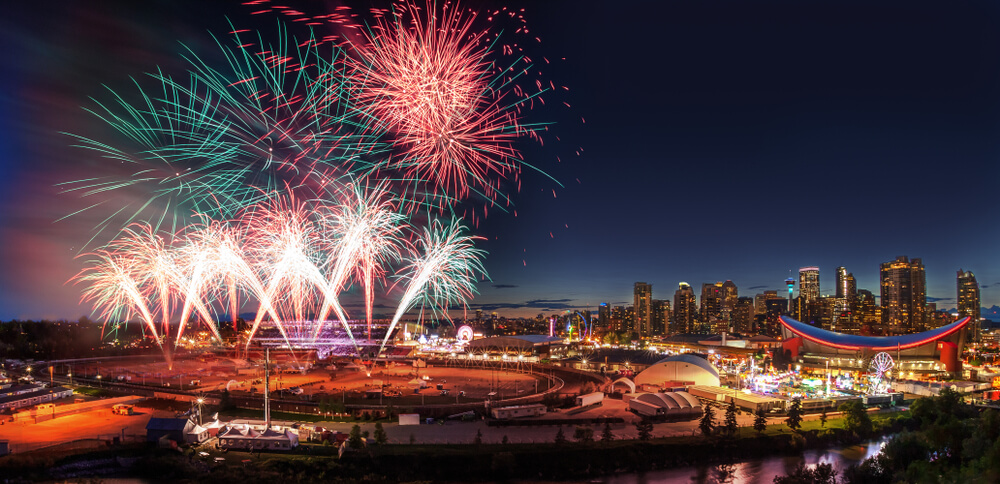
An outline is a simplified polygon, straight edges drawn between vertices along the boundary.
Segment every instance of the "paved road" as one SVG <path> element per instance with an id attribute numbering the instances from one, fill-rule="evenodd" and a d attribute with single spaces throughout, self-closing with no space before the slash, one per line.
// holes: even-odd
<path id="1" fill-rule="evenodd" d="M 36 424 L 25 422 L 15 424 L 7 422 L 0 427 L 0 440 L 9 440 L 13 452 L 20 452 L 50 445 L 82 439 L 93 439 L 110 440 L 114 436 L 122 436 L 123 430 L 129 441 L 135 436 L 145 437 L 145 428 L 155 410 L 149 408 L 135 407 L 136 414 L 131 416 L 113 415 L 110 408 L 61 417 Z M 156 416 L 174 416 L 170 413 Z"/>

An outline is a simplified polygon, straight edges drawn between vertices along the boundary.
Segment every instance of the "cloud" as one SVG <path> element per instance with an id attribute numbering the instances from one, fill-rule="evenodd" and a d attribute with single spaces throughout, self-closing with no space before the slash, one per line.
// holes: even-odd
<path id="1" fill-rule="evenodd" d="M 507 289 L 520 287 L 518 285 L 508 284 L 493 284 L 492 288 L 499 289 Z"/>
<path id="2" fill-rule="evenodd" d="M 525 309 L 534 309 L 552 311 L 557 311 L 582 308 L 584 306 L 578 305 L 570 304 L 574 299 L 535 299 L 522 302 L 502 303 L 487 303 L 470 305 L 470 308 L 480 309 L 484 311 L 510 310 Z"/>
<path id="3" fill-rule="evenodd" d="M 770 286 L 764 285 L 759 285 L 755 286 L 748 287 L 747 290 L 751 290 L 764 289 L 768 288 Z"/>
<path id="4" fill-rule="evenodd" d="M 952 301 L 956 298 L 944 298 L 938 297 L 926 296 L 926 301 L 929 302 Z"/>

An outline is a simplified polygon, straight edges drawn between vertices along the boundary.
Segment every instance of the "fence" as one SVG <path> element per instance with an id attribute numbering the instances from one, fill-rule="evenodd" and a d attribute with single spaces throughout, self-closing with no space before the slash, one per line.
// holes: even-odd
<path id="1" fill-rule="evenodd" d="M 19 412 L 14 417 L 15 421 L 30 421 L 37 423 L 64 416 L 88 412 L 96 409 L 112 407 L 117 404 L 131 404 L 143 400 L 143 397 L 133 396 L 121 397 L 97 400 L 56 406 L 41 410 L 35 409 Z"/>

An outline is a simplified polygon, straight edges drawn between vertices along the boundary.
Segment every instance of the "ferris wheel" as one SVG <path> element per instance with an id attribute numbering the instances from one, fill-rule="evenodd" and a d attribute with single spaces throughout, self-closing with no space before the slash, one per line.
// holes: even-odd
<path id="1" fill-rule="evenodd" d="M 888 378 L 889 373 L 894 366 L 894 362 L 891 356 L 885 352 L 880 352 L 873 356 L 869 363 L 868 372 L 868 394 L 879 394 L 886 393 L 889 385 Z"/>

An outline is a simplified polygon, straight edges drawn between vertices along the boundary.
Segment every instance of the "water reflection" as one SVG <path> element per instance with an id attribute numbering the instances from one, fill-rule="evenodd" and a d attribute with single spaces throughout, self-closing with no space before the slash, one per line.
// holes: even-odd
<path id="1" fill-rule="evenodd" d="M 840 476 L 846 468 L 878 453 L 892 436 L 886 436 L 879 439 L 856 445 L 839 448 L 805 451 L 801 456 L 777 456 L 743 462 L 710 466 L 696 466 L 647 472 L 609 476 L 599 481 L 608 484 L 671 484 L 675 483 L 706 484 L 771 484 L 775 476 L 790 474 L 801 462 L 810 467 L 820 463 L 830 463 Z"/>

